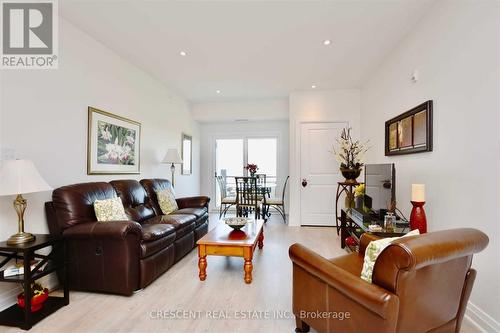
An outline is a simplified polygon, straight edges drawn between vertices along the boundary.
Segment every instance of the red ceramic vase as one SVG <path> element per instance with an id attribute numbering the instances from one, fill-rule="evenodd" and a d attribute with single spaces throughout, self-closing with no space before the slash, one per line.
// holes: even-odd
<path id="1" fill-rule="evenodd" d="M 413 230 L 418 229 L 421 235 L 427 232 L 427 222 L 425 212 L 423 208 L 425 202 L 419 202 L 411 201 L 411 202 L 413 206 L 410 217 L 410 229 Z"/>

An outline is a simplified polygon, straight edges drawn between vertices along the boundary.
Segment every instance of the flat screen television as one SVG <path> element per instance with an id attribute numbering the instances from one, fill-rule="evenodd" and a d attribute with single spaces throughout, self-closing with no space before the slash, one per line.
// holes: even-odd
<path id="1" fill-rule="evenodd" d="M 391 163 L 389 164 L 367 164 L 364 166 L 365 174 L 365 206 L 369 208 L 374 212 L 378 214 L 381 210 L 386 211 L 391 203 L 396 201 L 395 185 L 396 178 L 395 165 Z"/>

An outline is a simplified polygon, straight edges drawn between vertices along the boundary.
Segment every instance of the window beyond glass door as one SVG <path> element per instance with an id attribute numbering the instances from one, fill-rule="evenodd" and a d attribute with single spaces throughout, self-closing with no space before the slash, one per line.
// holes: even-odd
<path id="1" fill-rule="evenodd" d="M 247 157 L 248 163 L 256 164 L 259 169 L 256 173 L 260 174 L 266 174 L 266 183 L 272 186 L 271 190 L 275 190 L 277 171 L 277 138 L 248 138 L 247 145 L 248 145 L 247 152 Z"/>
<path id="2" fill-rule="evenodd" d="M 227 183 L 226 189 L 228 196 L 236 196 L 235 191 L 234 176 L 243 176 L 244 166 L 244 139 L 216 139 L 216 174 L 226 177 Z M 221 196 L 218 184 L 216 187 L 216 200 L 217 206 L 220 206 L 220 198 Z"/>

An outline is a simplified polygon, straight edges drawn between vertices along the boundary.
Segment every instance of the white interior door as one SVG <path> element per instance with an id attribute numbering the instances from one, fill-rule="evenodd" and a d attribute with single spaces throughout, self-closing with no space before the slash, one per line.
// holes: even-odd
<path id="1" fill-rule="evenodd" d="M 301 124 L 301 147 L 300 151 L 301 175 L 300 182 L 307 180 L 307 186 L 301 186 L 300 200 L 301 208 L 301 225 L 335 226 L 335 198 L 337 183 L 342 179 L 340 173 L 338 163 L 331 151 L 336 139 L 340 136 L 342 129 L 349 125 L 344 122 L 327 122 L 323 123 L 305 123 Z"/>

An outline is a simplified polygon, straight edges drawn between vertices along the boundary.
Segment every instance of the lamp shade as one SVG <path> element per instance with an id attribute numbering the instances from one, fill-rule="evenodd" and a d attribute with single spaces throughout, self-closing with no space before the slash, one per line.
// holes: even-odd
<path id="1" fill-rule="evenodd" d="M 168 150 L 163 160 L 162 159 L 162 163 L 168 163 L 179 164 L 183 163 L 181 158 L 177 149 L 168 149 Z"/>
<path id="2" fill-rule="evenodd" d="M 37 192 L 47 191 L 52 189 L 41 176 L 35 167 L 32 161 L 23 159 L 17 160 L 7 160 L 3 162 L 3 166 L 0 170 L 0 196 L 23 194 Z"/>

